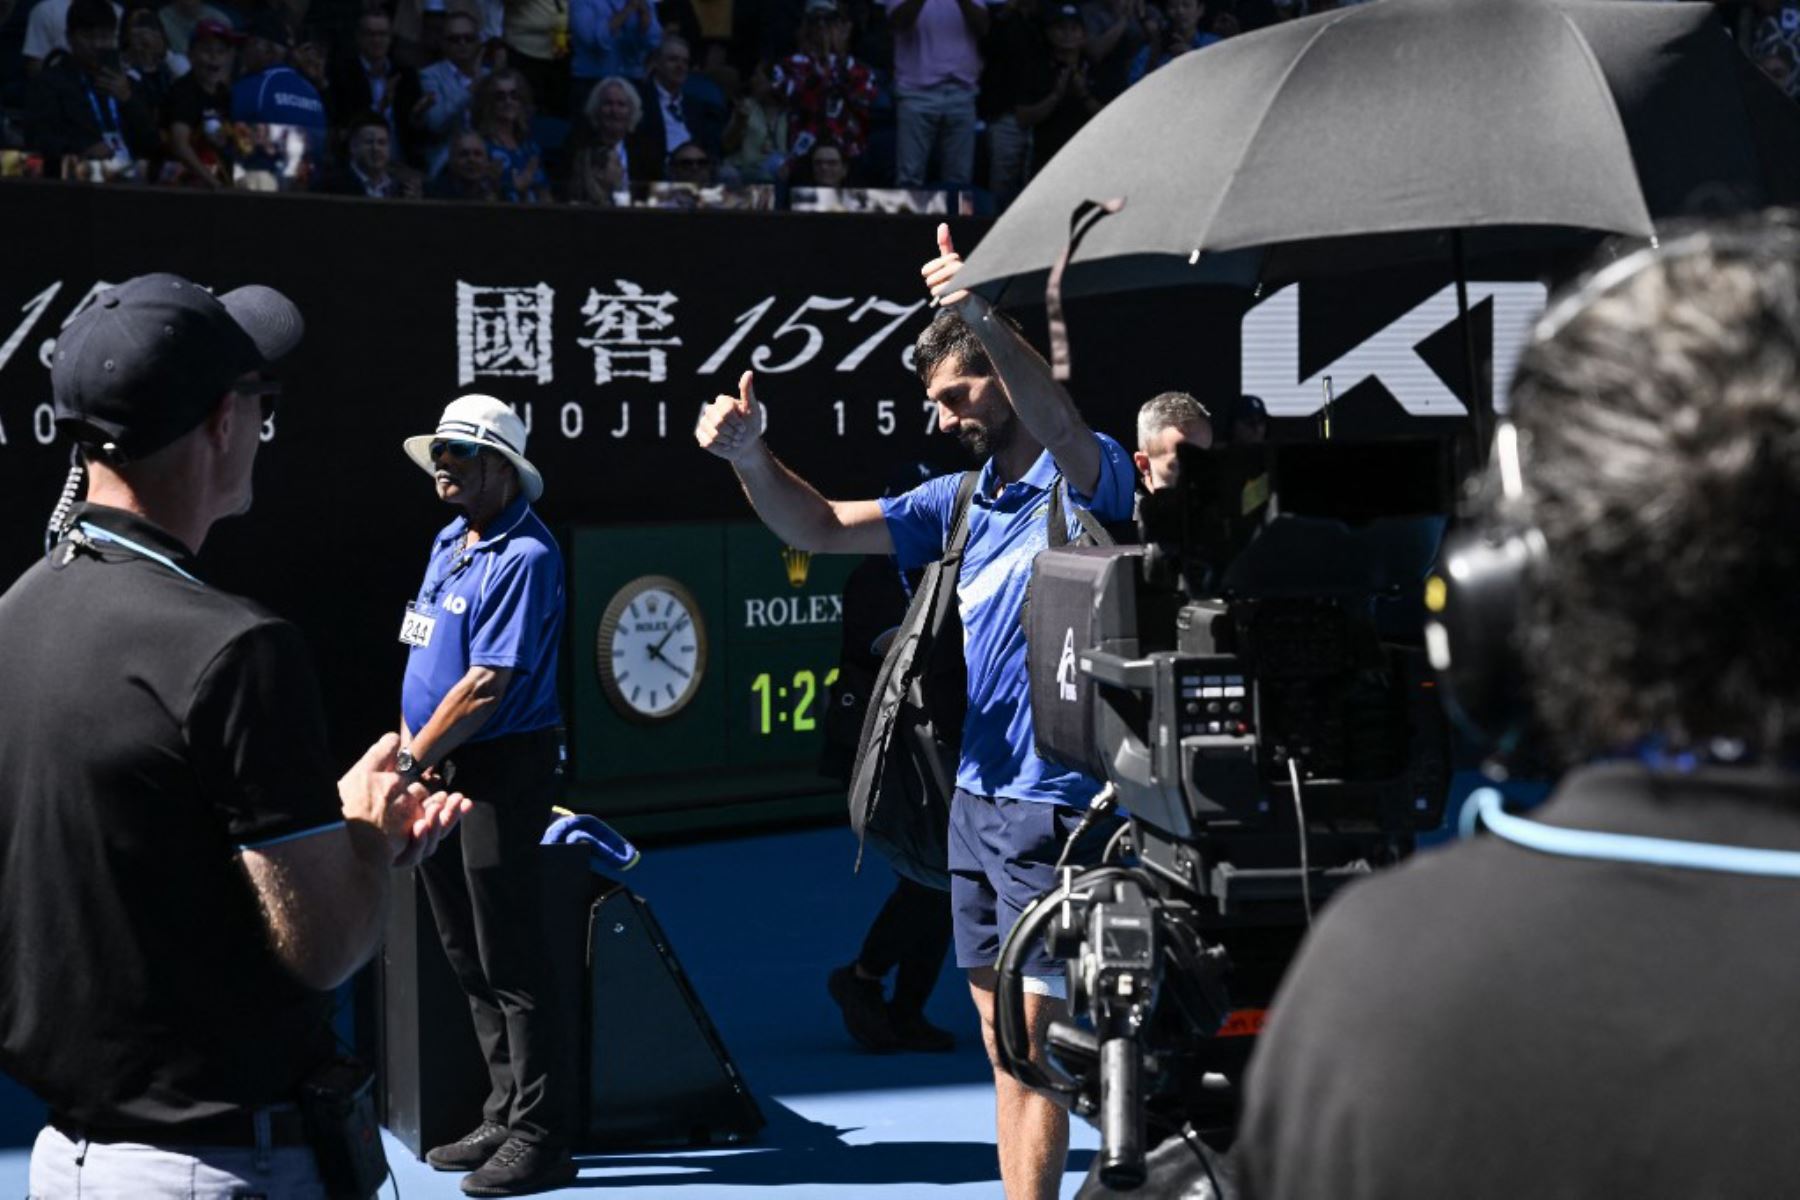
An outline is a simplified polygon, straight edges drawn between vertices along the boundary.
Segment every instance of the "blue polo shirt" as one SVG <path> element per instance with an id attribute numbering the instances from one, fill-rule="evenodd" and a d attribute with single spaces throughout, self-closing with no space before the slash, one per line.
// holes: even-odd
<path id="1" fill-rule="evenodd" d="M 434 622 L 427 646 L 411 645 L 403 685 L 402 709 L 408 726 L 415 734 L 424 727 L 448 692 L 474 666 L 511 669 L 515 672 L 495 712 L 469 741 L 476 742 L 558 726 L 557 663 L 564 612 L 564 571 L 559 546 L 522 496 L 501 512 L 487 538 L 465 551 L 461 545 L 468 532 L 467 518 L 460 516 L 439 532 L 413 609 Z"/>
<path id="2" fill-rule="evenodd" d="M 1093 778 L 1047 763 L 1036 754 L 1027 673 L 1026 641 L 1020 618 L 1035 556 L 1047 547 L 1048 505 L 1060 473 L 1047 450 L 1023 477 L 994 494 L 995 470 L 991 460 L 983 467 L 971 505 L 969 538 L 956 587 L 968 666 L 968 707 L 963 730 L 957 787 L 978 795 L 1085 807 L 1100 786 Z M 946 548 L 960 476 L 937 477 L 898 497 L 880 501 L 901 567 L 910 569 L 940 558 Z M 1071 539 L 1081 532 L 1072 507 L 1086 507 L 1103 521 L 1122 521 L 1131 516 L 1135 473 L 1129 456 L 1114 439 L 1096 432 L 1102 464 L 1093 496 L 1069 488 L 1070 509 L 1066 516 Z"/>

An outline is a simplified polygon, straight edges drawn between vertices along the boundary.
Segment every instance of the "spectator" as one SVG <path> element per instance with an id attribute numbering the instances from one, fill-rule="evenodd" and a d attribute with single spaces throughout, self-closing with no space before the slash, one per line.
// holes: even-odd
<path id="1" fill-rule="evenodd" d="M 953 186 L 966 186 L 972 183 L 975 145 L 976 99 L 982 65 L 979 43 L 989 29 L 989 16 L 978 0 L 883 0 L 895 38 L 895 71 L 898 135 L 896 181 L 900 187 L 923 187 L 929 180 Z M 934 157 L 939 166 L 935 176 L 929 173 Z"/>
<path id="2" fill-rule="evenodd" d="M 1265 404 L 1259 396 L 1245 394 L 1239 396 L 1233 408 L 1228 435 L 1229 443 L 1236 445 L 1249 445 L 1262 444 L 1267 440 L 1268 418 Z"/>
<path id="3" fill-rule="evenodd" d="M 454 134 L 449 140 L 447 161 L 443 170 L 427 187 L 426 194 L 433 199 L 464 201 L 493 201 L 498 199 L 497 191 L 498 173 L 496 164 L 490 155 L 486 140 L 481 134 L 471 129 Z"/>
<path id="4" fill-rule="evenodd" d="M 716 182 L 713 162 L 703 146 L 696 142 L 690 141 L 677 148 L 669 157 L 667 175 L 668 180 L 673 183 L 686 184 L 697 188 L 711 186 Z"/>
<path id="5" fill-rule="evenodd" d="M 231 75 L 238 36 L 227 26 L 206 19 L 194 27 L 189 44 L 191 71 L 175 82 L 164 104 L 163 117 L 169 160 L 164 169 L 164 181 L 217 189 L 231 186 L 232 140 L 230 135 Z"/>
<path id="6" fill-rule="evenodd" d="M 1087 34 L 1077 5 L 1064 2 L 1053 9 L 1044 35 L 1049 47 L 1049 56 L 1035 86 L 1027 90 L 1039 98 L 1018 110 L 1020 123 L 1033 132 L 1033 174 L 1042 169 L 1102 106 L 1089 83 L 1089 63 L 1083 52 Z"/>
<path id="7" fill-rule="evenodd" d="M 601 80 L 589 94 L 583 109 L 583 119 L 571 136 L 569 145 L 572 156 L 590 148 L 607 151 L 618 160 L 622 187 L 629 188 L 630 181 L 654 174 L 654 169 L 645 170 L 635 165 L 631 149 L 632 137 L 643 118 L 643 103 L 637 87 L 631 82 L 616 76 Z"/>
<path id="8" fill-rule="evenodd" d="M 789 118 L 780 96 L 775 89 L 768 64 L 760 61 L 751 74 L 748 93 L 737 101 L 722 138 L 726 165 L 737 179 L 750 183 L 775 183 L 785 177 L 789 135 Z"/>
<path id="9" fill-rule="evenodd" d="M 772 91 L 788 106 L 791 156 L 804 159 L 818 141 L 829 141 L 837 145 L 849 160 L 859 160 L 866 151 L 870 110 L 876 94 L 874 71 L 848 53 L 852 25 L 836 0 L 808 0 L 797 52 L 778 63 L 772 75 Z"/>
<path id="10" fill-rule="evenodd" d="M 1142 47 L 1132 61 L 1128 82 L 1134 84 L 1146 75 L 1191 50 L 1202 48 L 1220 40 L 1218 36 L 1201 28 L 1201 20 L 1206 10 L 1204 0 L 1164 0 L 1168 23 L 1158 38 Z"/>
<path id="11" fill-rule="evenodd" d="M 70 47 L 66 34 L 66 24 L 71 0 L 40 0 L 31 10 L 27 19 L 27 31 L 21 51 L 23 64 L 28 77 L 37 74 L 55 51 L 68 51 Z M 115 3 L 115 29 L 124 16 L 124 9 Z"/>
<path id="12" fill-rule="evenodd" d="M 1751 33 L 1750 55 L 1760 63 L 1772 57 L 1779 57 L 1785 61 L 1787 68 L 1784 90 L 1791 96 L 1796 95 L 1796 87 L 1800 85 L 1800 3 L 1795 0 L 1754 0 L 1756 20 Z"/>
<path id="13" fill-rule="evenodd" d="M 1091 66 L 1090 85 L 1102 103 L 1110 102 L 1128 86 L 1131 66 L 1139 50 L 1150 40 L 1156 25 L 1146 0 L 1088 0 L 1081 9 L 1089 40 L 1084 51 Z"/>
<path id="14" fill-rule="evenodd" d="M 1761 55 L 1757 60 L 1757 66 L 1771 81 L 1785 93 L 1792 95 L 1790 87 L 1794 69 L 1788 58 L 1779 52 L 1771 52 Z"/>
<path id="15" fill-rule="evenodd" d="M 133 84 L 133 90 L 153 115 L 159 113 L 175 81 L 189 72 L 190 63 L 187 57 L 171 53 L 159 18 L 152 9 L 136 8 L 129 11 L 120 34 L 122 68 Z"/>
<path id="16" fill-rule="evenodd" d="M 477 85 L 472 103 L 475 128 L 484 138 L 497 172 L 497 195 L 500 200 L 515 203 L 540 203 L 549 199 L 548 183 L 542 167 L 542 151 L 530 134 L 532 102 L 530 87 L 523 73 L 510 67 L 491 73 Z"/>
<path id="17" fill-rule="evenodd" d="M 314 153 L 322 146 L 327 130 L 326 108 L 317 88 L 287 62 L 294 41 L 283 17 L 269 10 L 255 20 L 241 50 L 242 75 L 233 87 L 232 119 L 250 124 L 293 126 L 306 130 L 314 140 Z"/>
<path id="18" fill-rule="evenodd" d="M 332 95 L 329 70 L 331 59 L 331 39 L 322 27 L 310 26 L 303 29 L 295 40 L 290 57 L 292 67 L 313 86 L 325 103 L 327 112 L 331 111 Z"/>
<path id="19" fill-rule="evenodd" d="M 519 71 L 528 81 L 532 93 L 542 104 L 542 111 L 551 116 L 567 118 L 573 110 L 570 100 L 570 42 L 568 0 L 505 0 L 504 41 L 507 66 Z"/>
<path id="20" fill-rule="evenodd" d="M 358 20 L 355 40 L 356 54 L 343 57 L 331 73 L 330 93 L 335 121 L 341 125 L 365 112 L 376 112 L 387 122 L 392 141 L 402 158 L 410 154 L 410 140 L 416 132 L 424 134 L 427 111 L 434 99 L 423 94 L 417 71 L 394 61 L 391 52 L 394 37 L 391 17 L 379 9 L 366 9 Z"/>
<path id="21" fill-rule="evenodd" d="M 611 207 L 617 203 L 617 196 L 628 189 L 622 158 L 610 148 L 591 142 L 572 154 L 566 200 L 572 205 Z"/>
<path id="22" fill-rule="evenodd" d="M 1008 0 L 992 17 L 984 48 L 986 64 L 981 80 L 977 111 L 986 124 L 988 156 L 988 188 L 1002 205 L 1018 192 L 1029 174 L 1032 157 L 1032 126 L 1021 119 L 1020 113 L 1028 101 L 1040 101 L 1050 92 L 1045 80 L 1053 78 L 1044 29 L 1041 22 L 1039 0 Z"/>
<path id="23" fill-rule="evenodd" d="M 421 91 L 430 100 L 423 113 L 419 142 L 428 174 L 436 175 L 448 156 L 452 134 L 471 128 L 470 110 L 474 87 L 489 72 L 484 60 L 480 21 L 471 11 L 458 9 L 446 15 L 442 40 L 445 57 L 419 71 Z"/>
<path id="24" fill-rule="evenodd" d="M 226 13 L 202 0 L 170 0 L 157 12 L 172 53 L 188 56 L 194 32 L 201 22 L 211 22 L 229 29 L 233 24 Z"/>
<path id="25" fill-rule="evenodd" d="M 47 164 L 92 163 L 110 179 L 130 175 L 159 145 L 155 117 L 118 64 L 117 47 L 118 16 L 109 0 L 75 0 L 68 6 L 65 36 L 69 50 L 57 56 L 28 84 L 26 130 L 28 143 L 43 155 Z"/>
<path id="26" fill-rule="evenodd" d="M 818 142 L 803 162 L 794 182 L 802 185 L 823 188 L 840 188 L 846 186 L 849 176 L 849 165 L 841 149 L 832 142 Z"/>
<path id="27" fill-rule="evenodd" d="M 650 56 L 662 43 L 663 29 L 651 0 L 571 0 L 570 11 L 573 85 L 572 102 L 579 109 L 598 80 L 614 75 L 636 80 L 644 78 Z"/>
<path id="28" fill-rule="evenodd" d="M 630 151 L 631 159 L 646 172 L 633 178 L 664 178 L 664 160 L 685 142 L 698 141 L 713 157 L 721 143 L 724 121 L 724 107 L 721 100 L 716 107 L 707 93 L 717 88 L 702 88 L 691 72 L 691 52 L 686 40 L 670 32 L 666 34 L 652 61 L 649 78 L 638 86 L 644 115 L 634 135 Z"/>
<path id="29" fill-rule="evenodd" d="M 348 128 L 346 162 L 325 190 L 338 194 L 360 196 L 368 198 L 418 197 L 420 190 L 416 176 L 399 177 L 391 171 L 392 148 L 386 117 L 371 111 L 354 118 Z"/>

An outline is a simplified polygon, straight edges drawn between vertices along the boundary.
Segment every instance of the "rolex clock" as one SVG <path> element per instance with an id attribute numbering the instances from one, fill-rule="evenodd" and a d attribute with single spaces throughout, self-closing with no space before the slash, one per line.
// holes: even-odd
<path id="1" fill-rule="evenodd" d="M 676 579 L 660 575 L 645 575 L 626 583 L 610 600 L 597 627 L 596 664 L 601 686 L 612 705 L 625 717 L 640 722 L 659 722 L 674 717 L 698 694 L 707 661 L 707 641 L 698 603 L 692 593 Z"/>

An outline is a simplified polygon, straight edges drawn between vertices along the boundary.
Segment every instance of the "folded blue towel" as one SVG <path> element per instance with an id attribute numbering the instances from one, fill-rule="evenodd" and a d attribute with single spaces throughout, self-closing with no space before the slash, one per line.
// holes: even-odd
<path id="1" fill-rule="evenodd" d="M 547 829 L 541 840 L 542 844 L 572 844 L 589 846 L 592 864 L 597 867 L 609 867 L 621 871 L 632 869 L 640 859 L 640 853 L 632 843 L 599 818 L 588 814 L 575 814 L 559 808 L 552 811 L 562 814 Z"/>

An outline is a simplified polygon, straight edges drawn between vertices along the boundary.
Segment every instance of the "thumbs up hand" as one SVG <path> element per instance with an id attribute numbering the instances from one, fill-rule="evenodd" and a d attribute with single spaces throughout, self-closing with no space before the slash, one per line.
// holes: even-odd
<path id="1" fill-rule="evenodd" d="M 936 234 L 938 255 L 921 266 L 921 273 L 935 306 L 953 309 L 966 320 L 973 320 L 978 314 L 969 310 L 978 305 L 984 308 L 986 303 L 968 291 L 954 286 L 953 280 L 963 267 L 963 257 L 955 250 L 947 224 L 939 223 Z"/>
<path id="2" fill-rule="evenodd" d="M 695 430 L 697 443 L 705 450 L 734 464 L 740 462 L 756 450 L 767 427 L 766 409 L 755 395 L 753 372 L 747 370 L 741 375 L 737 397 L 721 393 L 703 409 Z"/>

